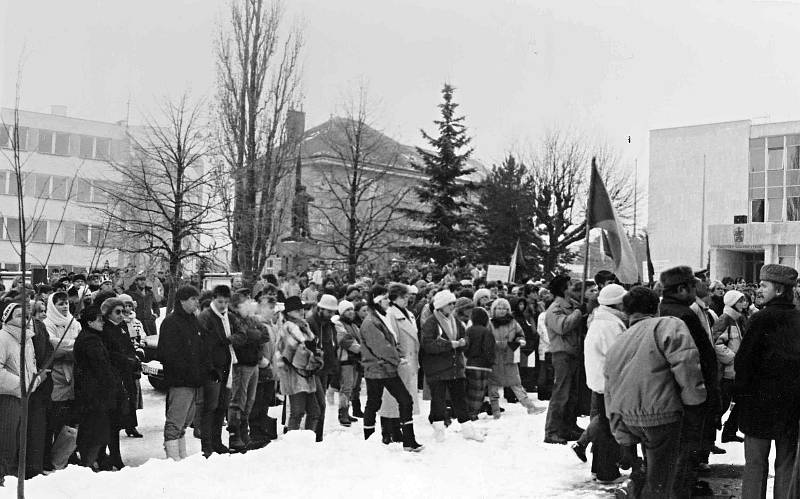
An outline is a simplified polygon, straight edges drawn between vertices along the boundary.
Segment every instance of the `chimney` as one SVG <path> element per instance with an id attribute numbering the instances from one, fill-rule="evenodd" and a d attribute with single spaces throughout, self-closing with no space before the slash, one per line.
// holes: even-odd
<path id="1" fill-rule="evenodd" d="M 51 114 L 53 115 L 66 117 L 67 115 L 67 106 L 63 105 L 51 105 Z"/>
<path id="2" fill-rule="evenodd" d="M 287 113 L 286 122 L 287 141 L 291 144 L 299 143 L 302 139 L 305 129 L 305 112 L 290 109 Z"/>

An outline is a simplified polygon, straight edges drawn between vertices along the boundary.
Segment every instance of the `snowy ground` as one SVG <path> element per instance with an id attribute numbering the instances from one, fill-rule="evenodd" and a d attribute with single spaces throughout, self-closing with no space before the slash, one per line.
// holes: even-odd
<path id="1" fill-rule="evenodd" d="M 504 404 L 506 411 L 500 420 L 482 419 L 478 424 L 489 432 L 484 443 L 466 441 L 460 436 L 457 422 L 453 424 L 444 443 L 434 443 L 431 426 L 427 423 L 428 402 L 423 402 L 422 415 L 414 418 L 418 440 L 427 447 L 419 454 L 403 453 L 400 444 L 382 445 L 378 434 L 365 443 L 360 422 L 347 429 L 338 424 L 335 407 L 327 408 L 325 441 L 317 445 L 311 432 L 291 432 L 263 449 L 241 455 L 215 456 L 207 460 L 200 455 L 200 441 L 188 436 L 190 458 L 178 463 L 165 460 L 162 444 L 164 394 L 156 393 L 143 378 L 144 410 L 139 411 L 139 430 L 146 435 L 144 439 L 131 439 L 122 434 L 122 456 L 128 467 L 118 472 L 94 473 L 87 469 L 75 466 L 48 476 L 38 477 L 26 483 L 27 496 L 31 498 L 88 498 L 112 496 L 116 498 L 239 497 L 261 491 L 271 496 L 344 498 L 363 497 L 511 498 L 530 497 L 610 497 L 612 488 L 592 483 L 589 464 L 580 463 L 568 447 L 542 443 L 545 415 L 529 416 L 519 404 Z M 712 457 L 712 463 L 743 464 L 743 446 L 735 443 L 724 445 L 729 454 Z M 16 481 L 10 476 L 0 494 L 0 498 L 13 497 Z M 588 421 L 584 419 L 578 423 L 585 427 Z"/>

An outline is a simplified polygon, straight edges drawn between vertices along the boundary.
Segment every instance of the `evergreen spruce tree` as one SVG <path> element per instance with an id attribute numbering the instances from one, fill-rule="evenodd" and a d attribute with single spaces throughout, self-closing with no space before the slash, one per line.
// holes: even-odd
<path id="1" fill-rule="evenodd" d="M 534 191 L 531 178 L 525 164 L 518 162 L 513 155 L 508 155 L 501 165 L 494 165 L 492 169 L 478 185 L 480 196 L 480 209 L 476 214 L 476 221 L 480 230 L 480 261 L 490 264 L 508 265 L 518 240 L 523 258 L 519 258 L 516 274 L 518 278 L 531 277 L 537 274 L 539 269 L 537 255 L 541 240 L 536 230 L 535 215 Z"/>
<path id="2" fill-rule="evenodd" d="M 428 181 L 415 188 L 421 206 L 419 210 L 406 210 L 407 215 L 417 223 L 415 228 L 408 231 L 410 237 L 421 240 L 420 244 L 408 246 L 405 251 L 409 256 L 422 259 L 434 259 L 437 264 L 443 265 L 462 255 L 469 255 L 475 244 L 468 245 L 468 236 L 473 226 L 472 210 L 469 196 L 477 189 L 468 176 L 476 171 L 466 164 L 474 149 L 468 148 L 471 138 L 467 136 L 463 116 L 456 116 L 457 105 L 453 100 L 454 87 L 446 83 L 442 90 L 443 101 L 439 106 L 442 118 L 434 121 L 438 129 L 438 137 L 433 137 L 421 129 L 422 135 L 432 147 L 433 153 L 417 147 L 423 164 L 411 163 L 414 167 L 427 177 Z"/>

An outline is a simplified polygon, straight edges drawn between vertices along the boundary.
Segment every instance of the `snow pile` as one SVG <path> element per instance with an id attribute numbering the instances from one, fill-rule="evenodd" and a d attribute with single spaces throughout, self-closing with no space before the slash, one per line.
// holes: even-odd
<path id="1" fill-rule="evenodd" d="M 434 443 L 431 427 L 423 415 L 416 418 L 417 439 L 427 447 L 420 453 L 404 452 L 400 444 L 382 445 L 379 432 L 368 441 L 364 441 L 360 422 L 346 429 L 338 425 L 335 407 L 327 407 L 325 442 L 316 444 L 312 432 L 290 432 L 263 449 L 240 455 L 201 457 L 196 439 L 189 437 L 191 455 L 181 463 L 163 459 L 162 442 L 155 417 L 158 413 L 163 426 L 163 402 L 159 405 L 153 393 L 147 393 L 145 417 L 140 419 L 140 429 L 148 424 L 146 438 L 135 443 L 123 437 L 123 458 L 130 464 L 138 464 L 131 457 L 132 445 L 136 445 L 135 457 L 149 453 L 149 458 L 140 466 L 129 466 L 118 472 L 96 473 L 75 465 L 49 476 L 36 477 L 25 484 L 29 498 L 81 498 L 106 496 L 111 492 L 116 498 L 235 497 L 263 493 L 271 496 L 352 498 L 357 497 L 407 498 L 412 497 L 470 498 L 537 497 L 609 497 L 608 489 L 592 483 L 589 466 L 578 461 L 567 446 L 555 446 L 542 443 L 545 415 L 529 416 L 519 404 L 505 404 L 506 411 L 500 420 L 483 419 L 476 425 L 489 432 L 484 443 L 463 440 L 457 422 L 450 427 L 445 443 Z M 13 497 L 16 481 L 9 476 L 0 497 Z M 422 412 L 426 416 L 428 402 L 424 402 Z"/>

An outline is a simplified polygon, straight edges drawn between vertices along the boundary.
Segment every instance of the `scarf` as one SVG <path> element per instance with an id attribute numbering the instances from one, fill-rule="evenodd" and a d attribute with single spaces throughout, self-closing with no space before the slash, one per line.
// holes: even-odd
<path id="1" fill-rule="evenodd" d="M 390 305 L 398 309 L 405 317 L 405 318 L 410 320 L 410 317 L 408 312 L 405 308 L 401 307 L 395 303 L 393 301 Z"/>
<path id="2" fill-rule="evenodd" d="M 452 314 L 448 317 L 443 315 L 439 310 L 435 310 L 433 314 L 437 321 L 439 325 L 447 337 L 452 341 L 458 341 L 457 333 L 458 335 L 457 327 L 454 316 Z"/>
<path id="3" fill-rule="evenodd" d="M 48 298 L 47 304 L 46 317 L 52 323 L 57 326 L 66 328 L 69 323 L 74 319 L 68 310 L 66 315 L 62 315 L 55 306 L 53 300 L 54 294 L 51 294 Z"/>
<path id="4" fill-rule="evenodd" d="M 732 307 L 726 305 L 723 310 L 723 314 L 727 315 L 734 319 L 737 323 L 737 325 L 740 318 L 741 318 L 742 314 Z"/>
<path id="5" fill-rule="evenodd" d="M 493 317 L 491 320 L 492 324 L 496 327 L 502 326 L 511 323 L 514 319 L 514 318 L 511 314 L 507 314 L 507 315 L 500 317 Z"/>
<path id="6" fill-rule="evenodd" d="M 384 313 L 381 313 L 376 310 L 375 315 L 380 318 L 381 321 L 392 334 L 396 343 L 398 340 L 398 335 L 393 327 Z"/>
<path id="7" fill-rule="evenodd" d="M 230 340 L 231 332 L 231 327 L 230 322 L 229 311 L 218 311 L 215 306 L 214 302 L 212 301 L 210 308 L 215 315 L 220 318 L 223 325 L 224 331 L 227 339 Z M 232 343 L 229 346 L 232 362 L 232 364 L 237 364 L 238 362 Z M 232 376 L 228 376 L 228 388 L 232 387 L 231 386 L 232 380 Z"/>

